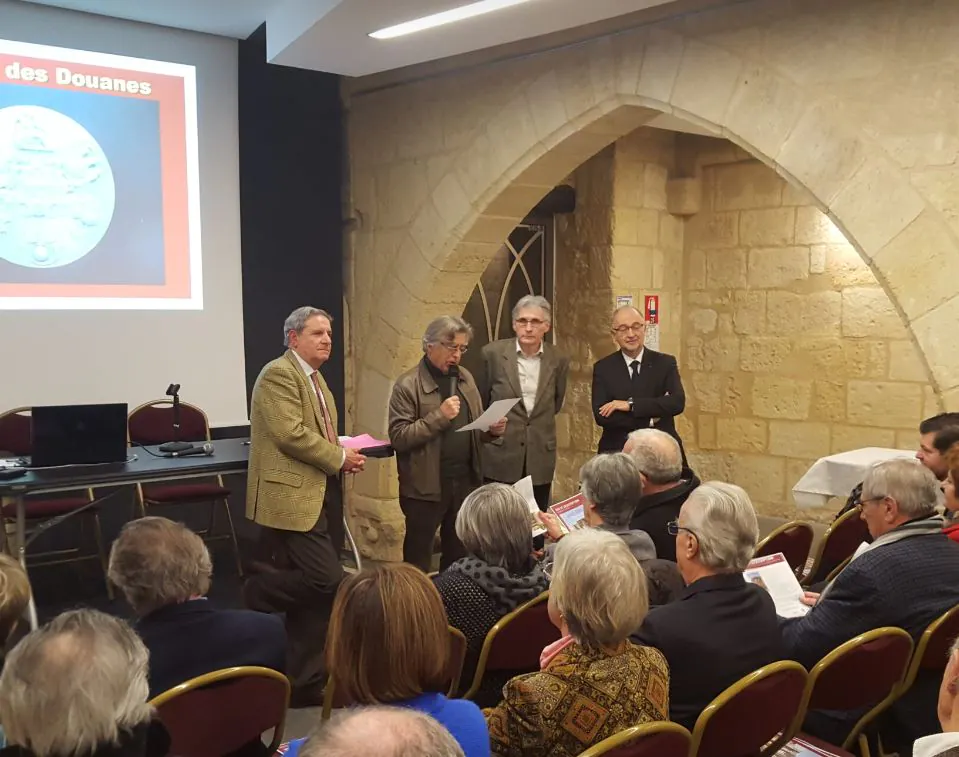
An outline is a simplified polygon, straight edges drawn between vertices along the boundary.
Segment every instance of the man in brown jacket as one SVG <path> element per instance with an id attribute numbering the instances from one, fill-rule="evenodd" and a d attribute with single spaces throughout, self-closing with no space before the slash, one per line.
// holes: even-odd
<path id="1" fill-rule="evenodd" d="M 255 384 L 251 404 L 251 442 L 245 515 L 263 527 L 262 540 L 273 562 L 245 583 L 244 594 L 247 607 L 264 612 L 285 613 L 288 642 L 287 669 L 293 685 L 292 706 L 321 704 L 324 679 L 323 652 L 331 603 L 343 575 L 338 553 L 342 538 L 342 504 L 338 473 L 362 471 L 365 459 L 358 451 L 340 447 L 336 431 L 337 419 L 335 401 L 318 369 L 329 359 L 332 346 L 331 318 L 324 310 L 301 306 L 287 318 L 284 327 L 285 354 L 264 366 Z"/>
<path id="2" fill-rule="evenodd" d="M 430 323 L 422 339 L 424 358 L 396 380 L 389 405 L 389 437 L 396 454 L 401 508 L 406 519 L 406 534 L 404 542 L 404 561 L 430 571 L 433 539 L 438 527 L 441 531 L 441 571 L 465 554 L 455 532 L 455 519 L 464 498 L 482 483 L 480 449 L 484 438 L 502 435 L 506 427 L 506 418 L 490 428 L 489 435 L 479 431 L 458 432 L 483 413 L 483 407 L 475 381 L 469 371 L 460 367 L 461 356 L 467 351 L 473 329 L 461 318 L 443 315 Z"/>

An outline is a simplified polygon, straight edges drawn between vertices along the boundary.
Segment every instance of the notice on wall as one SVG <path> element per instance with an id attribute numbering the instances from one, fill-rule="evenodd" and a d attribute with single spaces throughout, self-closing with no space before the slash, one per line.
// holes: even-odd
<path id="1" fill-rule="evenodd" d="M 644 298 L 644 318 L 647 324 L 645 341 L 645 345 L 654 350 L 659 350 L 660 346 L 659 331 L 660 308 L 658 295 L 646 295 Z"/>
<path id="2" fill-rule="evenodd" d="M 615 300 L 616 304 L 616 309 L 619 309 L 620 307 L 633 306 L 633 295 L 618 295 Z"/>

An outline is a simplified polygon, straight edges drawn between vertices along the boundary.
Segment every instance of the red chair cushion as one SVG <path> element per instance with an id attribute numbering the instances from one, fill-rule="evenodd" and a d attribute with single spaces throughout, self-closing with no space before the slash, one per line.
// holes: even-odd
<path id="1" fill-rule="evenodd" d="M 187 484 L 160 486 L 143 486 L 144 499 L 148 502 L 167 504 L 187 502 L 208 501 L 226 498 L 230 495 L 231 490 L 216 483 L 196 483 Z"/>
<path id="2" fill-rule="evenodd" d="M 70 513 L 90 503 L 89 498 L 77 496 L 46 500 L 26 500 L 25 507 L 25 515 L 27 519 L 44 519 Z M 16 505 L 12 503 L 3 507 L 3 516 L 8 517 L 14 517 L 16 513 Z"/>

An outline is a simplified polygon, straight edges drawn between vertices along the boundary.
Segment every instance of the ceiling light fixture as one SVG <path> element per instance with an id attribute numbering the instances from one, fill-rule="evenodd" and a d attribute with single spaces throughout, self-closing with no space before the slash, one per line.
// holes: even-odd
<path id="1" fill-rule="evenodd" d="M 367 35 L 376 39 L 390 39 L 482 15 L 530 1 L 531 0 L 482 0 L 452 9 L 381 29 Z"/>

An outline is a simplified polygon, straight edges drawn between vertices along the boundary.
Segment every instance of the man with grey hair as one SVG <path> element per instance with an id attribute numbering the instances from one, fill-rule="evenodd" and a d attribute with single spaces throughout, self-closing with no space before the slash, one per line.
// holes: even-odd
<path id="1" fill-rule="evenodd" d="M 404 707 L 372 706 L 352 708 L 335 713 L 328 724 L 307 740 L 299 750 L 299 757 L 464 757 L 464 751 L 449 732 L 438 722 L 426 714 Z"/>
<path id="2" fill-rule="evenodd" d="M 512 311 L 512 321 L 515 337 L 491 342 L 482 348 L 483 371 L 479 377 L 482 399 L 487 405 L 496 400 L 519 397 L 523 400 L 515 405 L 509 412 L 510 422 L 504 435 L 483 447 L 483 472 L 486 480 L 512 484 L 528 475 L 532 477 L 534 497 L 542 512 L 550 505 L 550 491 L 556 463 L 556 418 L 564 402 L 570 360 L 545 339 L 551 327 L 551 306 L 543 296 L 526 295 L 517 302 Z"/>
<path id="3" fill-rule="evenodd" d="M 901 458 L 879 462 L 866 472 L 858 509 L 874 541 L 859 548 L 851 561 L 819 596 L 806 595 L 812 609 L 803 617 L 780 620 L 790 657 L 809 668 L 837 646 L 866 631 L 885 626 L 903 627 L 917 641 L 931 622 L 959 603 L 959 549 L 942 531 L 943 519 L 936 511 L 938 482 L 933 472 L 915 460 Z M 902 753 L 918 738 L 936 731 L 937 672 L 922 671 L 909 691 L 892 705 L 882 719 L 883 746 Z M 805 729 L 836 744 L 841 742 L 857 718 L 815 712 L 808 718 Z"/>
<path id="4" fill-rule="evenodd" d="M 431 570 L 433 541 L 438 527 L 441 534 L 441 571 L 465 554 L 455 531 L 456 517 L 464 498 L 482 483 L 480 450 L 484 440 L 503 436 L 507 421 L 505 417 L 485 434 L 477 430 L 461 433 L 462 428 L 483 414 L 483 404 L 473 375 L 459 364 L 472 336 L 472 329 L 463 319 L 455 316 L 442 316 L 429 323 L 422 339 L 423 359 L 396 380 L 389 403 L 389 437 L 396 454 L 400 502 L 406 521 L 403 560 L 427 571 Z"/>
<path id="5" fill-rule="evenodd" d="M 339 556 L 344 534 L 340 474 L 362 471 L 366 459 L 358 451 L 342 447 L 338 441 L 336 403 L 320 371 L 332 352 L 332 318 L 326 311 L 307 306 L 295 309 L 284 322 L 283 337 L 286 353 L 264 366 L 253 388 L 250 416 L 250 445 L 246 508 L 246 517 L 260 525 L 264 562 L 253 566 L 261 570 L 244 585 L 244 598 L 249 609 L 284 614 L 289 642 L 288 670 L 293 686 L 292 707 L 320 705 L 325 681 L 323 650 L 330 609 L 343 574 Z"/>
<path id="6" fill-rule="evenodd" d="M 152 719 L 152 709 L 147 702 L 148 691 L 147 672 L 149 657 L 145 646 L 128 624 L 117 618 L 89 608 L 64 613 L 22 639 L 7 658 L 0 680 L 0 717 L 9 747 L 1 753 L 34 757 L 68 757 L 79 754 L 97 756 L 102 755 L 166 755 L 171 740 L 160 722 Z"/>
<path id="7" fill-rule="evenodd" d="M 678 520 L 670 524 L 670 531 L 674 536 L 677 561 L 687 588 L 678 601 L 652 610 L 633 639 L 639 643 L 658 648 L 666 657 L 670 670 L 670 719 L 691 729 L 702 711 L 718 694 L 747 674 L 769 663 L 786 658 L 773 600 L 765 590 L 744 580 L 742 573 L 754 553 L 759 533 L 757 518 L 749 497 L 741 487 L 720 482 L 706 482 L 693 491 L 682 506 Z"/>
<path id="8" fill-rule="evenodd" d="M 126 523 L 111 548 L 108 570 L 109 579 L 119 588 L 137 616 L 136 630 L 150 651 L 150 699 L 198 675 L 235 666 L 260 666 L 285 672 L 286 638 L 281 619 L 276 616 L 248 610 L 216 608 L 206 597 L 211 585 L 212 563 L 207 546 L 198 535 L 183 525 L 161 517 L 149 516 Z"/>
<path id="9" fill-rule="evenodd" d="M 642 494 L 630 524 L 630 528 L 642 530 L 650 534 L 659 558 L 676 561 L 675 540 L 668 532 L 667 525 L 678 517 L 682 505 L 700 482 L 692 471 L 688 471 L 688 477 L 683 477 L 682 452 L 678 443 L 671 435 L 657 429 L 638 429 L 629 434 L 623 451 L 631 457 L 637 466 L 642 484 Z"/>

